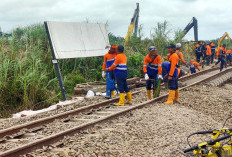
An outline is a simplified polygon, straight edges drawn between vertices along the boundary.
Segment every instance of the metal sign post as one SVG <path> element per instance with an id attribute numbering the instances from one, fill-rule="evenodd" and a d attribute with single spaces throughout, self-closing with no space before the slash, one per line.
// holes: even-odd
<path id="1" fill-rule="evenodd" d="M 66 92 L 63 82 L 61 73 L 58 60 L 56 59 L 52 43 L 48 27 L 47 22 L 44 22 L 47 35 L 49 40 L 49 44 L 51 49 L 52 55 L 53 60 L 52 61 L 55 66 L 57 72 L 57 76 L 58 78 L 61 91 L 63 100 L 65 101 L 67 99 L 66 96 Z"/>

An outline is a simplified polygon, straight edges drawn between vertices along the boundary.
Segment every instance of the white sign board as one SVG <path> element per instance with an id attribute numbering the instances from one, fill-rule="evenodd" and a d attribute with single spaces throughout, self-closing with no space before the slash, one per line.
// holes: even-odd
<path id="1" fill-rule="evenodd" d="M 109 43 L 108 35 L 107 31 L 106 26 L 105 24 L 82 23 L 58 22 L 54 22 L 48 21 L 47 23 L 48 29 L 50 36 L 56 59 L 74 58 L 87 57 L 97 56 L 101 56 L 105 55 L 108 51 L 105 47 L 110 44 Z"/>

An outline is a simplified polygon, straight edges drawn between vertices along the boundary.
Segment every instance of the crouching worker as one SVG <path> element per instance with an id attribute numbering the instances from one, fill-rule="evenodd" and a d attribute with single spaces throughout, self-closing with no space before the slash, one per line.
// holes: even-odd
<path id="1" fill-rule="evenodd" d="M 179 98 L 178 81 L 178 70 L 176 68 L 177 63 L 178 65 L 179 58 L 175 52 L 176 51 L 175 48 L 176 48 L 174 44 L 170 44 L 168 47 L 168 51 L 170 55 L 169 61 L 170 63 L 170 70 L 166 77 L 168 78 L 169 91 L 169 95 L 168 100 L 163 104 L 173 104 L 174 99 L 177 100 L 178 100 L 177 95 Z"/>
<path id="2" fill-rule="evenodd" d="M 157 78 L 160 79 L 162 79 L 162 74 L 161 76 L 162 71 L 161 62 L 161 56 L 159 56 L 156 52 L 156 48 L 153 46 L 152 45 L 149 49 L 149 53 L 144 59 L 143 71 L 145 75 L 146 84 L 147 94 L 147 100 L 150 100 L 151 98 L 151 89 L 153 89 L 153 99 L 155 95 L 156 86 L 156 82 Z M 150 87 L 153 86 L 152 88 Z"/>
<path id="3" fill-rule="evenodd" d="M 191 60 L 190 63 L 190 68 L 191 74 L 196 73 L 196 69 L 197 67 L 198 71 L 200 71 L 199 64 L 198 62 Z"/>
<path id="4" fill-rule="evenodd" d="M 127 85 L 127 58 L 125 54 L 123 53 L 124 51 L 124 47 L 121 45 L 119 45 L 117 50 L 118 52 L 118 53 L 114 62 L 109 68 L 106 68 L 106 71 L 113 71 L 115 68 L 115 77 L 117 82 L 117 86 L 120 93 L 119 103 L 115 104 L 118 105 L 124 105 L 125 99 L 125 94 L 126 92 L 127 100 L 126 104 L 132 104 L 132 95 Z"/>
<path id="5" fill-rule="evenodd" d="M 108 68 L 114 63 L 117 53 L 117 46 L 115 45 L 111 45 L 111 47 L 108 53 L 104 55 L 104 60 L 102 70 L 102 75 L 103 79 L 104 79 L 106 75 L 106 98 L 111 99 L 109 98 L 114 97 L 114 92 L 115 94 L 114 90 L 116 89 L 115 84 L 115 80 L 114 71 L 106 71 L 105 73 L 106 68 Z"/>

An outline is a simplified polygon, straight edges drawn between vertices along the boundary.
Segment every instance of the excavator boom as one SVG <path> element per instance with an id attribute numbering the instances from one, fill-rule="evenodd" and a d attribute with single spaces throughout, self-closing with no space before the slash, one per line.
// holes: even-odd
<path id="1" fill-rule="evenodd" d="M 222 42 L 225 38 L 226 36 L 231 43 L 232 43 L 232 41 L 230 37 L 226 31 L 220 39 L 218 43 L 218 48 L 221 47 Z"/>
<path id="2" fill-rule="evenodd" d="M 125 43 L 127 43 L 132 35 L 133 35 L 133 31 L 134 31 L 134 35 L 137 36 L 138 25 L 139 15 L 139 3 L 136 3 L 137 7 L 135 10 L 129 26 L 128 31 L 125 38 Z"/>
<path id="3" fill-rule="evenodd" d="M 194 37 L 195 41 L 198 41 L 198 23 L 196 18 L 194 16 L 193 18 L 190 22 L 185 28 L 183 31 L 183 35 L 181 39 L 187 34 L 192 27 L 194 27 Z"/>

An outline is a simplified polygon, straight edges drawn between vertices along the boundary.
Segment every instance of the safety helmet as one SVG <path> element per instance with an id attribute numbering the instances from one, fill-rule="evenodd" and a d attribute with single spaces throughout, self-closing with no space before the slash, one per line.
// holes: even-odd
<path id="1" fill-rule="evenodd" d="M 181 47 L 181 43 L 177 43 L 176 46 L 176 48 L 180 48 Z"/>

